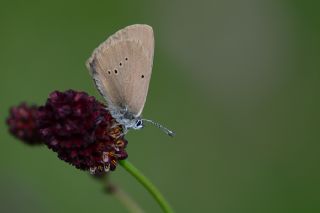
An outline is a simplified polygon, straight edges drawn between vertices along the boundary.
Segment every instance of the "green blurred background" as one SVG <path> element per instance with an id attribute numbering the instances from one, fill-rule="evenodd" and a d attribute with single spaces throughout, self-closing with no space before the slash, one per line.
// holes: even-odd
<path id="1" fill-rule="evenodd" d="M 157 129 L 149 127 L 139 131 L 132 131 L 127 135 L 129 159 L 154 182 L 168 199 L 177 212 L 217 212 L 221 213 L 314 212 L 320 212 L 320 147 L 319 142 L 320 102 L 319 98 L 320 80 L 320 9 L 318 1 L 235 0 L 119 1 L 46 1 L 0 0 L 0 107 L 1 111 L 0 142 L 0 212 L 84 212 L 127 212 L 115 198 L 103 194 L 101 184 L 91 179 L 89 175 L 74 168 L 59 160 L 56 155 L 45 147 L 28 147 L 9 135 L 5 123 L 9 107 L 25 101 L 42 105 L 51 91 L 71 89 L 82 90 L 102 100 L 95 88 L 84 64 L 94 48 L 108 36 L 124 26 L 137 23 L 145 23 L 154 27 L 156 42 L 153 74 L 147 101 L 144 111 L 144 117 L 156 120 L 175 130 L 178 136 L 170 138 Z M 139 202 L 146 212 L 162 212 L 142 186 L 120 167 L 112 175 L 112 180 L 120 185 Z"/>

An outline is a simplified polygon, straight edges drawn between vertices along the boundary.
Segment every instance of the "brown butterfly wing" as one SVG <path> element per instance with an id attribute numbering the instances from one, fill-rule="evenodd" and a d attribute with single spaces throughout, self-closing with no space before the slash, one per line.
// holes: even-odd
<path id="1" fill-rule="evenodd" d="M 134 25 L 125 28 L 119 31 L 109 38 L 97 48 L 87 62 L 88 67 L 99 91 L 106 98 L 109 105 L 120 109 L 125 109 L 125 108 L 135 116 L 140 116 L 146 100 L 149 83 L 151 76 L 153 59 L 154 43 L 152 28 L 146 25 Z"/>

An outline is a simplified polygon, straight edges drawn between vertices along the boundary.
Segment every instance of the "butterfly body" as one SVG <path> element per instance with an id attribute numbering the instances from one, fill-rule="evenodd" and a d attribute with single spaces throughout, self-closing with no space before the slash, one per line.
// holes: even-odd
<path id="1" fill-rule="evenodd" d="M 128 109 L 127 107 L 121 108 L 112 108 L 112 106 L 110 107 L 108 107 L 108 109 L 112 116 L 118 123 L 124 127 L 124 129 L 125 133 L 128 129 L 141 129 L 143 126 L 142 118 L 140 116 L 136 117 L 135 116 L 132 112 L 128 111 Z"/>

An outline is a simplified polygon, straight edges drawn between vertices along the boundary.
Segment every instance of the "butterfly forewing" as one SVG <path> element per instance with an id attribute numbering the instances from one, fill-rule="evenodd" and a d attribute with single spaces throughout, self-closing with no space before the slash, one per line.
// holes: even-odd
<path id="1" fill-rule="evenodd" d="M 136 40 L 140 41 L 149 58 L 151 59 L 151 64 L 153 60 L 154 50 L 154 37 L 152 27 L 151 27 L 147 25 L 141 25 L 137 24 L 139 25 L 132 25 L 127 27 L 122 30 L 118 31 L 116 34 L 117 37 L 122 40 Z"/>
<path id="2" fill-rule="evenodd" d="M 154 46 L 154 41 L 151 27 L 144 25 L 134 25 L 125 28 L 119 31 L 109 38 L 97 48 L 87 62 L 88 67 L 99 91 L 106 98 L 109 105 L 114 108 L 126 109 L 136 117 L 140 116 L 145 103 L 148 90 L 149 82 L 151 77 Z"/>

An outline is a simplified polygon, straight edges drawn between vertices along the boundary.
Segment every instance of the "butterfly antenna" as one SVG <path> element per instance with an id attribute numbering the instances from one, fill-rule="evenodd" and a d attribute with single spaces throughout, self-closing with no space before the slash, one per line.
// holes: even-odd
<path id="1" fill-rule="evenodd" d="M 172 137 L 175 136 L 175 132 L 172 131 L 160 124 L 151 120 L 146 119 L 142 119 L 142 121 L 145 121 L 150 123 L 159 128 L 168 135 Z"/>

